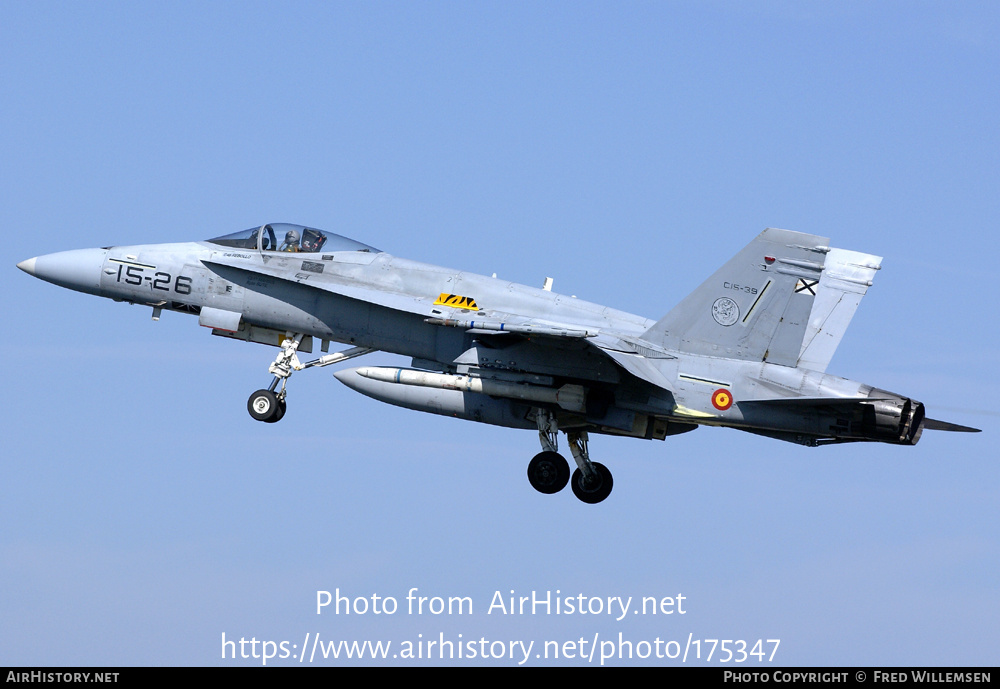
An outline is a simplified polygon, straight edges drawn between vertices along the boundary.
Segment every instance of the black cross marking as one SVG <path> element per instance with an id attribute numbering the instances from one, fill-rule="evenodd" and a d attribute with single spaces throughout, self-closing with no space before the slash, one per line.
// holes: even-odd
<path id="1" fill-rule="evenodd" d="M 807 293 L 815 296 L 816 292 L 814 288 L 818 283 L 818 280 L 814 280 L 800 279 L 798 284 L 795 289 L 795 293 Z"/>

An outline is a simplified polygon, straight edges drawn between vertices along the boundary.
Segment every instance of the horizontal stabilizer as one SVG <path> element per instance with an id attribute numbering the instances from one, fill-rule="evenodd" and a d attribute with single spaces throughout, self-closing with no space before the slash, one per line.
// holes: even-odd
<path id="1" fill-rule="evenodd" d="M 925 418 L 923 426 L 925 429 L 954 432 L 981 432 L 981 429 L 978 429 L 951 423 L 936 420 L 928 418 Z"/>

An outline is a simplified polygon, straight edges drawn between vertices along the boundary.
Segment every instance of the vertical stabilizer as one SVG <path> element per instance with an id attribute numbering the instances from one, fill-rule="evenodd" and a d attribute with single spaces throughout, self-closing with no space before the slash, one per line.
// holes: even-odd
<path id="1" fill-rule="evenodd" d="M 827 238 L 769 227 L 645 333 L 644 338 L 664 347 L 694 354 L 767 362 L 789 366 L 797 366 L 829 249 Z M 817 357 L 826 355 L 819 349 L 815 349 Z"/>
<path id="2" fill-rule="evenodd" d="M 882 257 L 846 250 L 831 248 L 826 257 L 825 267 L 802 345 L 799 361 L 800 366 L 821 372 L 825 371 L 853 316 L 880 266 Z"/>

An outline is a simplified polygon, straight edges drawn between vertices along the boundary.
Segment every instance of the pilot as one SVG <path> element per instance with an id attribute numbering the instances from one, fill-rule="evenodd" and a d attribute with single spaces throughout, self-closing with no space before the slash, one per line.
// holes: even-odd
<path id="1" fill-rule="evenodd" d="M 289 230 L 286 234 L 284 242 L 278 251 L 289 252 L 300 252 L 299 241 L 299 233 L 295 230 Z"/>

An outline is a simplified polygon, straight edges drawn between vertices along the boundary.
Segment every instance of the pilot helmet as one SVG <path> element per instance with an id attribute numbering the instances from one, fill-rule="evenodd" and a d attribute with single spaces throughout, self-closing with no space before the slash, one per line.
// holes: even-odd
<path id="1" fill-rule="evenodd" d="M 286 234 L 285 239 L 285 243 L 289 245 L 293 245 L 298 244 L 299 240 L 299 233 L 295 230 L 289 230 Z"/>

